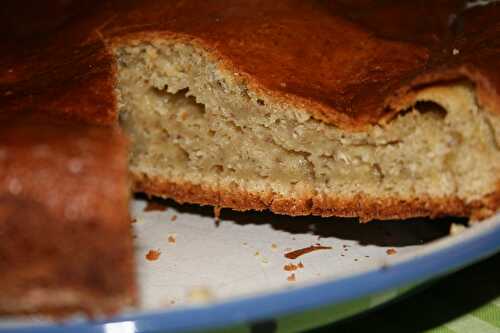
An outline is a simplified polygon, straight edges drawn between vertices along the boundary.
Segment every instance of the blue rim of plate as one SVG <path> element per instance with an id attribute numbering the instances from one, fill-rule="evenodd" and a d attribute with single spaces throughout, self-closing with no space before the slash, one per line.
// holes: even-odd
<path id="1" fill-rule="evenodd" d="M 54 332 L 154 332 L 160 331 L 165 332 L 209 329 L 282 316 L 287 314 L 298 313 L 323 306 L 339 304 L 413 283 L 422 282 L 451 272 L 494 254 L 500 250 L 500 222 L 490 221 L 495 224 L 487 230 L 481 230 L 478 234 L 459 242 L 414 258 L 393 264 L 387 267 L 339 279 L 253 297 L 244 298 L 211 305 L 174 310 L 135 314 L 124 314 L 105 321 L 83 321 L 54 324 L 7 326 L 0 328 L 0 332 L 33 332 L 37 333 Z"/>

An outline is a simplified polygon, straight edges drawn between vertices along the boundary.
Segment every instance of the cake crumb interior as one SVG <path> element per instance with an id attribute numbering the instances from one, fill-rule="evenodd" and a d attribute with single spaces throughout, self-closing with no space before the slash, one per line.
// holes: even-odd
<path id="1" fill-rule="evenodd" d="M 390 197 L 413 198 L 425 195 L 436 197 L 457 197 L 467 202 L 478 199 L 495 190 L 500 162 L 499 135 L 499 120 L 479 107 L 475 99 L 474 88 L 468 82 L 458 82 L 445 86 L 428 87 L 418 92 L 415 103 L 386 125 L 373 125 L 365 131 L 347 131 L 314 119 L 305 110 L 273 101 L 271 97 L 251 91 L 220 66 L 208 54 L 193 45 L 162 41 L 115 48 L 118 65 L 118 86 L 120 121 L 131 139 L 130 168 L 132 173 L 161 177 L 176 182 L 196 184 L 209 184 L 214 188 L 231 186 L 257 193 L 271 192 L 278 195 L 297 198 L 320 194 L 351 197 L 360 193 L 379 198 Z"/>

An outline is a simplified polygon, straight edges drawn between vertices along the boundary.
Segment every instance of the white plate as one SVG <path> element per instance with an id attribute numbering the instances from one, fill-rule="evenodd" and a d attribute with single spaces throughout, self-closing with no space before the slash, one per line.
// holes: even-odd
<path id="1" fill-rule="evenodd" d="M 83 319 L 73 319 L 63 325 L 50 323 L 39 318 L 2 320 L 0 330 L 38 331 L 57 330 L 108 332 L 145 332 L 217 327 L 268 318 L 280 318 L 278 330 L 285 331 L 296 330 L 343 318 L 391 300 L 417 285 L 492 254 L 500 249 L 500 216 L 472 226 L 455 235 L 443 237 L 448 233 L 449 221 L 425 221 L 373 222 L 363 225 L 349 219 L 324 219 L 312 217 L 291 218 L 265 213 L 237 213 L 223 210 L 221 222 L 217 225 L 210 208 L 177 205 L 170 202 L 167 211 L 144 212 L 146 201 L 138 199 L 133 202 L 132 210 L 135 217 L 136 255 L 142 304 L 140 310 L 130 311 L 108 321 L 88 322 Z M 285 258 L 284 253 L 317 244 L 332 248 L 311 252 L 293 260 Z M 157 260 L 149 260 L 145 257 L 150 250 L 161 252 Z M 285 265 L 304 266 L 293 271 L 286 270 Z"/>

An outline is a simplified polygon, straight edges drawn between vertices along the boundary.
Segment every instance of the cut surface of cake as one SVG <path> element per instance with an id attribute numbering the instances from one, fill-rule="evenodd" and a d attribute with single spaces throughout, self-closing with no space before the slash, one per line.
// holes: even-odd
<path id="1" fill-rule="evenodd" d="M 313 214 L 328 216 L 358 216 L 366 219 L 445 215 L 468 215 L 474 205 L 482 206 L 481 200 L 497 190 L 500 156 L 496 139 L 499 118 L 484 111 L 476 102 L 473 88 L 466 81 L 420 89 L 405 109 L 385 124 L 368 125 L 362 130 L 347 130 L 314 118 L 303 108 L 278 102 L 268 95 L 252 92 L 232 81 L 231 74 L 220 69 L 196 48 L 177 43 L 169 44 L 159 43 L 119 49 L 119 85 L 122 124 L 132 140 L 130 169 L 139 190 L 176 199 L 238 209 L 270 209 L 277 213 L 296 215 Z M 168 62 L 174 69 L 166 75 L 162 64 Z M 191 64 L 201 62 L 198 68 Z M 180 48 L 184 53 L 175 52 Z"/>
<path id="2" fill-rule="evenodd" d="M 499 79 L 498 60 L 499 24 L 490 17 L 483 21 L 491 25 L 486 33 L 477 30 L 477 23 L 485 16 L 500 17 L 499 5 L 465 11 L 458 0 L 436 9 L 425 2 L 396 5 L 392 2 L 365 2 L 362 7 L 341 2 L 257 1 L 184 1 L 168 8 L 147 4 L 127 7 L 129 26 L 112 27 L 113 23 L 103 29 L 116 59 L 120 122 L 131 137 L 130 169 L 137 190 L 178 200 L 238 209 L 268 209 L 280 214 L 358 217 L 362 220 L 451 215 L 485 217 L 498 210 L 500 182 L 500 118 L 497 88 L 492 86 Z M 453 22 L 444 22 L 453 14 L 459 15 L 463 29 L 454 32 Z M 152 26 L 136 28 L 147 16 Z M 375 23 L 383 20 L 384 24 L 378 28 Z M 400 27 L 402 19 L 409 21 Z"/>
<path id="3" fill-rule="evenodd" d="M 499 31 L 500 5 L 469 6 L 463 1 L 446 1 L 438 6 L 429 1 L 404 2 L 384 1 L 187 1 L 162 3 L 154 1 L 107 1 L 79 10 L 72 4 L 60 29 L 51 28 L 45 39 L 35 38 L 36 53 L 26 51 L 26 47 L 7 41 L 2 62 L 9 71 L 0 78 L 1 87 L 12 90 L 0 97 L 0 106 L 11 111 L 29 107 L 44 111 L 57 109 L 64 117 L 102 124 L 121 123 L 131 140 L 130 169 L 135 190 L 184 202 L 205 204 L 242 210 L 265 209 L 284 214 L 358 217 L 363 220 L 453 215 L 483 218 L 496 212 L 500 204 L 500 108 Z M 37 92 L 27 98 L 26 91 Z"/>

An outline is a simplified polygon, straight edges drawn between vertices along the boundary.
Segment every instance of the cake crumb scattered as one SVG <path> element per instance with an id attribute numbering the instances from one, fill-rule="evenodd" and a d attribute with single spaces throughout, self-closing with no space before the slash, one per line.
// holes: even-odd
<path id="1" fill-rule="evenodd" d="M 137 222 L 137 219 L 135 218 L 131 218 L 130 221 L 131 225 L 132 224 Z"/>
<path id="2" fill-rule="evenodd" d="M 284 265 L 283 269 L 286 271 L 295 271 L 295 270 L 304 268 L 304 264 L 303 266 L 302 262 L 297 263 L 299 264 L 289 263 L 285 265 Z"/>
<path id="3" fill-rule="evenodd" d="M 211 290 L 207 287 L 200 286 L 202 287 L 197 287 L 191 288 L 188 292 L 188 293 L 187 297 L 189 301 L 197 303 L 202 303 L 207 302 L 214 299 L 215 298 Z"/>
<path id="4" fill-rule="evenodd" d="M 397 251 L 393 248 L 388 249 L 386 251 L 387 255 L 393 255 L 397 253 Z"/>
<path id="5" fill-rule="evenodd" d="M 452 54 L 454 55 L 458 55 L 460 52 L 460 50 L 455 48 L 452 50 Z"/>
<path id="6" fill-rule="evenodd" d="M 158 259 L 161 253 L 159 250 L 149 250 L 147 254 L 145 256 L 146 259 L 150 261 L 154 261 Z"/>
<path id="7" fill-rule="evenodd" d="M 255 256 L 257 257 L 260 256 L 260 252 L 258 251 L 256 251 L 254 255 Z"/>
<path id="8" fill-rule="evenodd" d="M 308 247 L 289 252 L 285 253 L 284 256 L 289 259 L 294 259 L 298 258 L 298 257 L 311 252 L 319 250 L 323 250 L 332 249 L 332 247 L 331 246 L 313 245 Z"/>
<path id="9" fill-rule="evenodd" d="M 166 206 L 155 201 L 148 201 L 143 211 L 145 212 L 156 211 L 166 211 L 168 208 Z"/>
<path id="10" fill-rule="evenodd" d="M 176 241 L 176 234 L 170 234 L 168 237 L 168 242 L 170 243 L 174 243 L 175 245 Z"/>
<path id="11" fill-rule="evenodd" d="M 276 250 L 278 246 L 277 245 L 273 243 L 271 246 L 272 251 L 273 250 Z"/>
<path id="12" fill-rule="evenodd" d="M 177 220 L 177 215 L 174 214 L 171 218 L 170 220 L 173 222 Z"/>
<path id="13" fill-rule="evenodd" d="M 296 281 L 296 278 L 294 273 L 291 274 L 291 275 L 287 277 L 287 281 L 292 282 Z"/>
<path id="14" fill-rule="evenodd" d="M 450 228 L 450 234 L 452 235 L 456 235 L 460 233 L 461 233 L 467 229 L 468 228 L 464 225 L 455 223 L 451 223 Z"/>
<path id="15" fill-rule="evenodd" d="M 171 300 L 170 303 L 172 305 L 173 305 L 177 302 L 175 300 Z"/>

